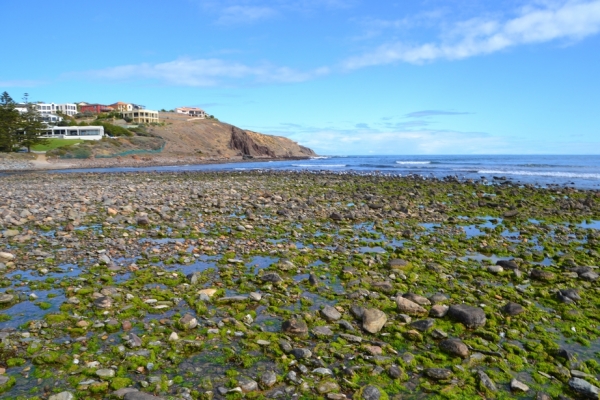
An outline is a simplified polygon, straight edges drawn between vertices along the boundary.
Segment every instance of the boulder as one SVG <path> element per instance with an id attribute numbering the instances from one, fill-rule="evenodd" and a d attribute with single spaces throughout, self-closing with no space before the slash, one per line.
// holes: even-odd
<path id="1" fill-rule="evenodd" d="M 474 329 L 484 326 L 486 322 L 486 318 L 485 313 L 481 308 L 470 306 L 463 304 L 449 306 L 448 316 L 453 319 L 459 322 L 464 324 L 468 328 Z"/>

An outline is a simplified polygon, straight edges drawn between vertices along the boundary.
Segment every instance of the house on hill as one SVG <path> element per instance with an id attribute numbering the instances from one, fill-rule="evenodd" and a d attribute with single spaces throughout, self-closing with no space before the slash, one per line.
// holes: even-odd
<path id="1" fill-rule="evenodd" d="M 87 104 L 85 105 L 81 105 L 80 104 L 79 109 L 81 113 L 89 112 L 98 114 L 100 113 L 113 111 L 113 108 L 109 106 L 100 104 Z"/>
<path id="2" fill-rule="evenodd" d="M 117 102 L 108 106 L 111 107 L 115 110 L 119 112 L 125 112 L 132 111 L 134 108 L 133 104 L 121 102 Z"/>
<path id="3" fill-rule="evenodd" d="M 206 112 L 203 110 L 199 108 L 195 107 L 180 107 L 175 109 L 175 113 L 185 114 L 190 116 L 202 118 L 206 118 L 207 116 Z"/>

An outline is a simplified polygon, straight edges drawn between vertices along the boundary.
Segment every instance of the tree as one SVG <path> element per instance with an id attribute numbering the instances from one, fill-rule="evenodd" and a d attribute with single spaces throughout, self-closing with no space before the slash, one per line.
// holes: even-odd
<path id="1" fill-rule="evenodd" d="M 48 140 L 40 136 L 47 130 L 47 125 L 42 120 L 34 105 L 27 103 L 27 110 L 21 117 L 20 129 L 22 133 L 19 137 L 19 144 L 27 148 L 28 152 L 31 152 L 31 147 L 37 144 L 47 144 Z"/>
<path id="2" fill-rule="evenodd" d="M 18 134 L 21 120 L 21 116 L 19 112 L 16 108 L 16 104 L 7 92 L 3 92 L 0 96 L 0 151 L 5 152 L 9 152 L 14 151 L 17 144 Z"/>

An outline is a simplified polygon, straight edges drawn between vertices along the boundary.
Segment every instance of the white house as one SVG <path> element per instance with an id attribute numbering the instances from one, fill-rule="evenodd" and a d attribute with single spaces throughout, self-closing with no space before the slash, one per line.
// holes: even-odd
<path id="1" fill-rule="evenodd" d="M 180 107 L 175 109 L 175 112 L 201 118 L 206 118 L 207 116 L 206 112 L 203 110 L 199 108 L 195 107 Z"/>
<path id="2" fill-rule="evenodd" d="M 104 136 L 104 126 L 68 126 L 64 127 L 60 126 L 55 126 L 50 128 L 41 135 L 42 137 L 51 138 L 71 139 L 92 140 L 101 140 Z"/>
<path id="3" fill-rule="evenodd" d="M 40 114 L 44 115 L 45 114 L 56 114 L 57 112 L 61 112 L 69 116 L 74 116 L 77 112 L 77 105 L 70 103 L 59 104 L 51 103 L 35 103 L 36 108 Z"/>

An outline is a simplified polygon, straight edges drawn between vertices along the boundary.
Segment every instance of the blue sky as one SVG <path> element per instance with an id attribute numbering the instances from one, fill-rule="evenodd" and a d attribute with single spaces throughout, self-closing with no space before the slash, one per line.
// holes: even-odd
<path id="1" fill-rule="evenodd" d="M 26 91 L 31 101 L 111 103 L 121 101 L 143 104 L 152 109 L 199 106 L 223 121 L 264 133 L 286 136 L 323 154 L 600 154 L 600 0 L 431 0 L 377 1 L 347 0 L 261 0 L 77 1 L 2 0 L 2 9 L 5 37 L 0 65 L 0 89 L 19 101 Z"/>

